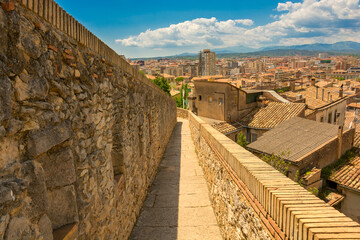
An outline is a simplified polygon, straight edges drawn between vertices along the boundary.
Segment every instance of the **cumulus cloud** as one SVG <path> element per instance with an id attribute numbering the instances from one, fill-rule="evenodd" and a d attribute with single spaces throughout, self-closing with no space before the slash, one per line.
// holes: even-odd
<path id="1" fill-rule="evenodd" d="M 254 22 L 250 19 L 239 19 L 220 21 L 215 18 L 200 18 L 171 25 L 167 27 L 153 30 L 149 29 L 136 36 L 131 36 L 127 38 L 115 40 L 125 46 L 152 48 L 196 47 L 228 47 L 240 45 L 250 47 L 256 47 L 279 44 L 288 45 L 321 42 L 332 42 L 349 40 L 358 41 L 358 36 L 360 36 L 360 11 L 359 0 L 305 0 L 302 2 L 296 3 L 289 1 L 282 3 L 278 3 L 277 9 L 278 13 L 274 21 L 268 24 L 260 26 L 253 26 Z"/>
<path id="2" fill-rule="evenodd" d="M 285 3 L 278 3 L 277 10 L 280 11 L 291 11 L 295 10 L 300 7 L 301 7 L 302 4 L 300 3 L 293 3 L 289 1 Z"/>
<path id="3" fill-rule="evenodd" d="M 173 47 L 192 46 L 196 45 L 201 46 L 219 46 L 231 44 L 231 38 L 238 36 L 238 33 L 246 31 L 246 27 L 252 25 L 253 21 L 249 19 L 239 19 L 223 21 L 219 21 L 215 17 L 211 18 L 198 18 L 193 20 L 171 25 L 165 28 L 161 28 L 153 30 L 149 29 L 142 33 L 136 36 L 128 37 L 130 38 L 115 40 L 125 46 L 146 47 Z M 223 37 L 227 35 L 227 38 Z"/>

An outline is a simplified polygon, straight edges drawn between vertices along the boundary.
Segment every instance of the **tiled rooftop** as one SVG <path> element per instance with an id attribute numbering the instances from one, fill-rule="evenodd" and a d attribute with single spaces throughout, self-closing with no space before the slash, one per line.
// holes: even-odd
<path id="1" fill-rule="evenodd" d="M 272 128 L 285 121 L 291 118 L 298 116 L 305 111 L 305 104 L 299 103 L 286 103 L 270 102 L 269 105 L 264 108 L 262 108 L 256 113 L 254 117 L 251 121 L 248 126 L 256 128 Z"/>
<path id="2" fill-rule="evenodd" d="M 234 121 L 235 122 L 225 122 L 215 123 L 211 125 L 214 128 L 220 132 L 226 135 L 227 134 L 234 132 L 243 128 L 242 124 L 238 122 Z"/>
<path id="3" fill-rule="evenodd" d="M 339 99 L 339 95 L 338 88 L 333 87 L 323 88 L 318 88 L 318 96 L 316 99 L 316 87 L 312 86 L 309 87 L 301 90 L 293 91 L 286 92 L 281 95 L 295 99 L 299 94 L 303 95 L 301 96 L 306 99 L 306 103 L 310 109 L 313 109 L 321 107 L 326 105 L 330 103 L 328 92 L 330 92 L 330 98 L 333 102 Z M 322 99 L 322 89 L 324 89 L 324 102 Z"/>
<path id="4" fill-rule="evenodd" d="M 358 156 L 342 167 L 330 176 L 330 180 L 335 182 L 345 187 L 350 188 L 356 190 L 360 190 L 360 157 Z"/>
<path id="5" fill-rule="evenodd" d="M 263 153 L 280 155 L 283 152 L 289 152 L 289 156 L 282 156 L 287 160 L 295 162 L 318 147 L 328 142 L 337 136 L 338 132 L 338 126 L 330 124 L 318 122 L 298 117 L 293 118 L 280 124 L 276 127 L 266 132 L 254 142 L 248 145 L 247 147 L 252 150 Z"/>

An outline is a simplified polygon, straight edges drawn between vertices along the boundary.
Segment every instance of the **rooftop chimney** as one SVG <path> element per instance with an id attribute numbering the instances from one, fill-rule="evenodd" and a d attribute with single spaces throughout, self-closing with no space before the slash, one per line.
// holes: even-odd
<path id="1" fill-rule="evenodd" d="M 295 89 L 295 81 L 291 81 L 290 84 L 290 91 L 294 91 Z"/>
<path id="2" fill-rule="evenodd" d="M 316 82 L 315 78 L 311 78 L 311 86 L 315 86 L 315 82 Z"/>
<path id="3" fill-rule="evenodd" d="M 342 154 L 342 143 L 343 137 L 342 139 L 343 133 L 343 126 L 339 126 L 338 131 L 338 158 L 339 160 Z"/>
<path id="4" fill-rule="evenodd" d="M 258 102 L 258 107 L 262 108 L 265 107 L 265 103 L 266 99 L 263 95 L 260 95 L 258 98 L 257 104 Z"/>
<path id="5" fill-rule="evenodd" d="M 342 84 L 339 90 L 339 98 L 342 98 L 343 96 L 343 84 Z"/>

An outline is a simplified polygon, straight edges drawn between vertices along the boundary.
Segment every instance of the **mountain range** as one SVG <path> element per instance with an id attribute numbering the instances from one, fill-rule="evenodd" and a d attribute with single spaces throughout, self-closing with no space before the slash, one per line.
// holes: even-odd
<path id="1" fill-rule="evenodd" d="M 344 41 L 331 44 L 326 44 L 320 43 L 299 45 L 287 46 L 275 46 L 260 48 L 256 49 L 243 46 L 238 46 L 223 48 L 218 48 L 212 49 L 210 50 L 216 52 L 218 57 L 235 57 L 258 56 L 284 56 L 301 55 L 308 56 L 315 55 L 321 52 L 325 52 L 331 55 L 350 54 L 360 54 L 360 43 L 351 41 Z M 169 59 L 180 58 L 196 58 L 198 55 L 198 53 L 184 53 L 176 55 L 163 57 L 146 58 L 148 59 L 171 58 Z M 136 58 L 139 59 L 145 59 L 143 58 Z"/>

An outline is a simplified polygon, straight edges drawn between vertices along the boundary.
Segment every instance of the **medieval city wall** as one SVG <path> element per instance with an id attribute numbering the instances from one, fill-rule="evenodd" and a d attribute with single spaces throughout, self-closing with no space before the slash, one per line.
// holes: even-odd
<path id="1" fill-rule="evenodd" d="M 129 64 L 51 0 L 23 0 L 21 1 L 1 1 L 0 18 L 0 239 L 73 239 L 126 239 L 130 234 L 147 193 L 147 189 L 153 180 L 169 138 L 176 123 L 176 104 L 171 98 L 133 68 Z"/>

